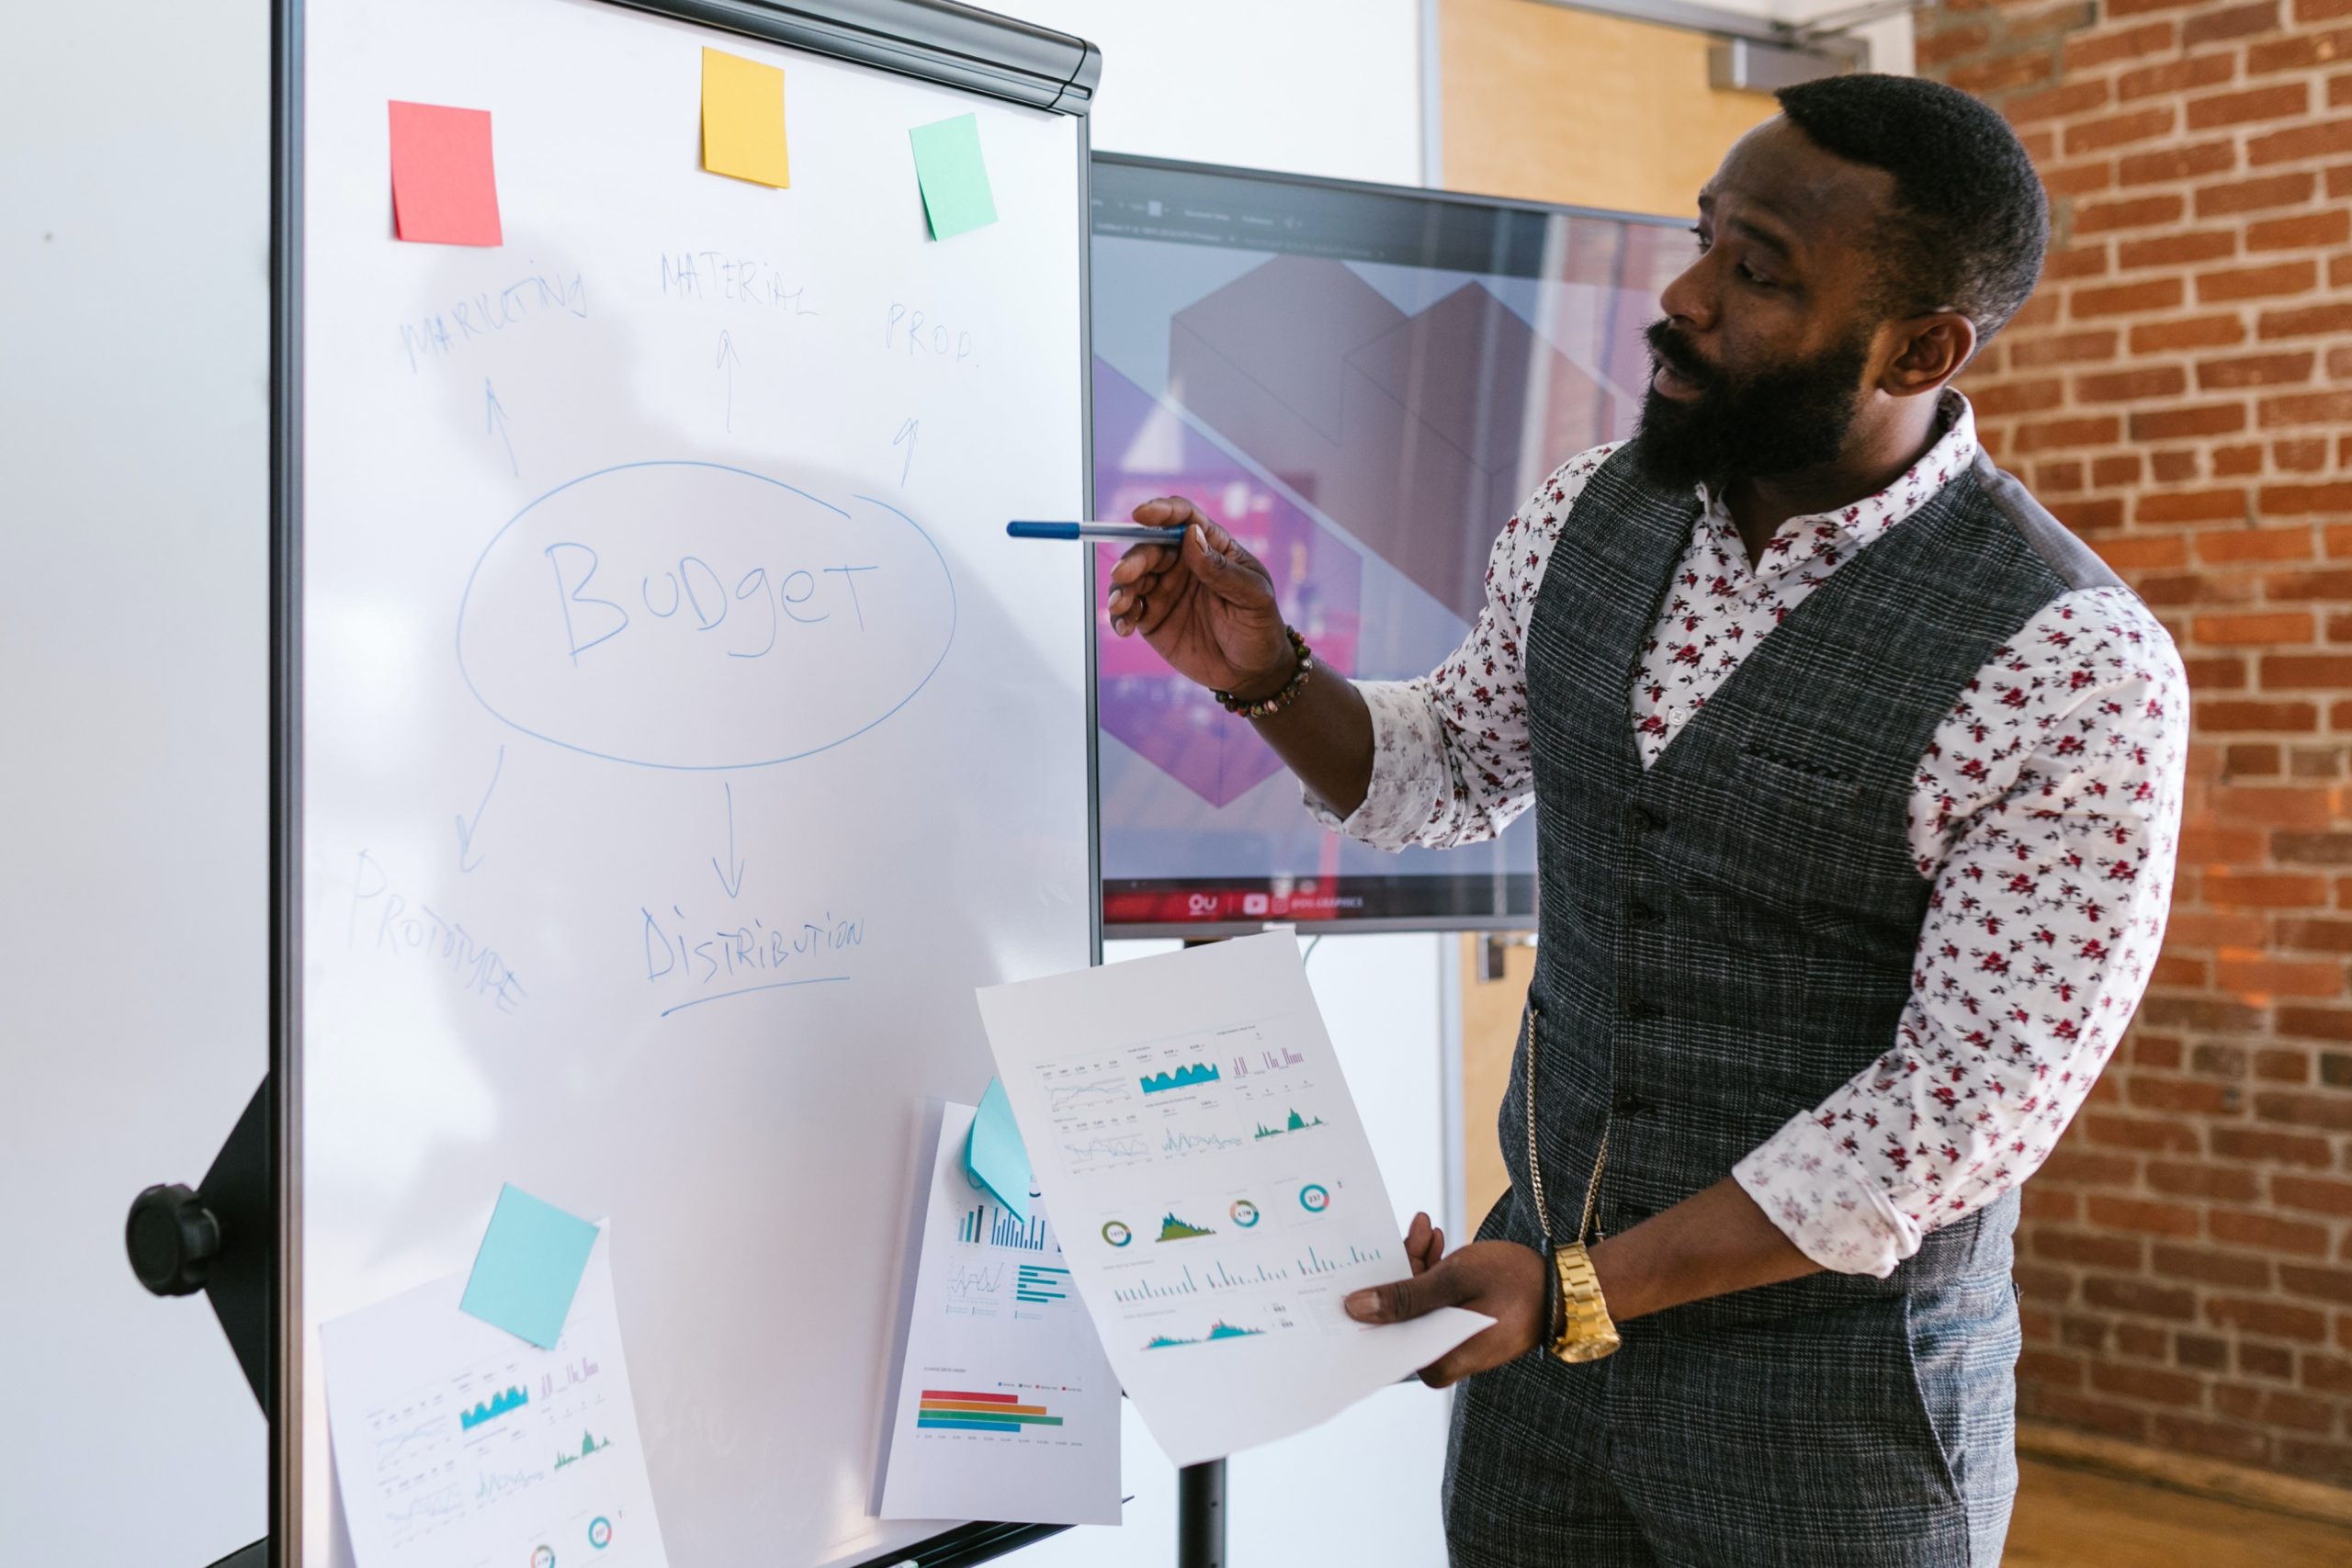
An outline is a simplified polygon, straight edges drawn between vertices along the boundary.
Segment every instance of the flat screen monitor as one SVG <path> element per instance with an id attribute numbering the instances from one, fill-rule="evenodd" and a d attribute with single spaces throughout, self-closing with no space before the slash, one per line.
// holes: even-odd
<path id="1" fill-rule="evenodd" d="M 1319 668 L 1357 679 L 1424 676 L 1462 642 L 1481 609 L 1489 549 L 1506 520 L 1553 468 L 1583 449 L 1632 434 L 1650 365 L 1641 330 L 1657 315 L 1657 295 L 1693 254 L 1685 221 L 1097 154 L 1091 187 L 1092 429 L 1098 514 L 1115 519 L 1150 497 L 1182 493 L 1198 502 L 1267 565 L 1286 617 L 1312 644 Z M 1512 928 L 1533 923 L 1535 825 L 1525 815 L 1490 843 L 1389 853 L 1322 829 L 1303 807 L 1298 784 L 1251 728 L 1170 671 L 1140 638 L 1116 638 L 1098 601 L 1096 614 L 1100 848 L 1105 934 L 1210 936 L 1285 923 L 1323 930 Z M 1098 584 L 1120 551 L 1096 547 Z"/>

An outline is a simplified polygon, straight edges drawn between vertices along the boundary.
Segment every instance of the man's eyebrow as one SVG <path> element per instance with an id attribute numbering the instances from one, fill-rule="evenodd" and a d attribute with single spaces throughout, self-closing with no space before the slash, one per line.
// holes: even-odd
<path id="1" fill-rule="evenodd" d="M 1766 248 L 1785 258 L 1792 256 L 1792 249 L 1787 241 L 1743 218 L 1734 218 L 1726 224 L 1730 229 L 1754 243 Z"/>
<path id="2" fill-rule="evenodd" d="M 1736 217 L 1727 220 L 1726 226 L 1743 237 L 1773 252 L 1783 258 L 1792 258 L 1792 250 L 1788 241 L 1744 218 Z M 1703 188 L 1697 199 L 1698 210 L 1702 218 L 1713 218 L 1716 201 L 1714 191 Z"/>

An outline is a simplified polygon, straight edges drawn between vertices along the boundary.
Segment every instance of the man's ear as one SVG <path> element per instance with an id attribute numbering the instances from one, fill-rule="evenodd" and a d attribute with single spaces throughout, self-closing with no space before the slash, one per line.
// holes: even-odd
<path id="1" fill-rule="evenodd" d="M 1960 373 L 1973 356 L 1977 345 L 1976 327 L 1966 316 L 1951 311 L 1941 311 L 1897 322 L 1895 330 L 1900 335 L 1899 351 L 1882 378 L 1881 386 L 1891 397 L 1911 397 L 1938 390 Z"/>

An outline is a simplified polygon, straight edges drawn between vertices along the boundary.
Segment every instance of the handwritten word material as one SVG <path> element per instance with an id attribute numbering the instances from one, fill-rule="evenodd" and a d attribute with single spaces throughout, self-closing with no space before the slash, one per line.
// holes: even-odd
<path id="1" fill-rule="evenodd" d="M 791 278 L 770 261 L 706 250 L 661 254 L 661 291 L 665 298 L 761 308 L 794 317 L 816 317 L 821 313 L 808 303 L 806 284 Z"/>
<path id="2" fill-rule="evenodd" d="M 490 112 L 483 110 L 394 101 L 389 103 L 390 162 L 395 231 L 401 241 L 495 247 L 503 243 L 494 175 Z"/>
<path id="3" fill-rule="evenodd" d="M 704 168 L 710 172 L 775 187 L 788 187 L 791 182 L 784 107 L 784 71 L 714 49 L 703 49 L 702 126 Z"/>
<path id="4" fill-rule="evenodd" d="M 459 1304 L 462 1311 L 546 1348 L 557 1344 L 598 1233 L 597 1227 L 509 1184 L 502 1190 Z"/>
<path id="5" fill-rule="evenodd" d="M 922 1246 L 911 1292 L 902 1303 L 905 1330 L 880 1512 L 882 1518 L 985 1518 L 1039 1523 L 1116 1523 L 1120 1521 L 1119 1391 L 1097 1337 L 1070 1286 L 1069 1261 L 1042 1209 L 1017 1222 L 968 1179 L 963 1153 L 976 1132 L 973 1107 L 945 1105 L 927 1166 L 926 1198 L 916 1218 Z"/>
<path id="6" fill-rule="evenodd" d="M 441 1568 L 455 1563 L 543 1562 L 616 1561 L 639 1568 L 665 1568 L 667 1558 L 656 1516 L 614 1301 L 607 1224 L 594 1243 L 561 1337 L 551 1348 L 537 1349 L 459 1310 L 464 1276 L 455 1273 L 322 1325 L 328 1416 L 343 1508 L 356 1568 Z"/>
<path id="7" fill-rule="evenodd" d="M 1069 1232 L 1072 1273 L 1125 1392 L 1172 1461 L 1192 1464 L 1301 1431 L 1433 1360 L 1493 1321 L 1454 1307 L 1408 1323 L 1371 1328 L 1348 1319 L 1340 1303 L 1349 1292 L 1408 1275 L 1389 1196 L 1306 979 L 1295 938 L 1275 933 L 979 991 L 980 1008 L 1001 1077 L 1043 1188 Z"/>
<path id="8" fill-rule="evenodd" d="M 997 222 L 998 218 L 980 143 L 977 116 L 967 114 L 912 129 L 910 132 L 928 223 L 933 239 L 941 241 Z"/>

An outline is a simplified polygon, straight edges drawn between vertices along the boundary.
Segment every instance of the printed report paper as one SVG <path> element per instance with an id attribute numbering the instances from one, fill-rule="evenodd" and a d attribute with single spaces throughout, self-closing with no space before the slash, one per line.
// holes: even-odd
<path id="1" fill-rule="evenodd" d="M 1119 1388 L 1072 1283 L 1069 1265 L 1042 1204 L 1031 1196 L 1022 1215 L 974 1181 L 964 1156 L 975 1120 L 974 1107 L 949 1104 L 931 1152 L 919 1261 L 911 1292 L 880 1517 L 1114 1525 L 1121 1520 Z"/>
<path id="2" fill-rule="evenodd" d="M 1272 933 L 979 991 L 981 1013 L 1041 1190 L 1062 1228 L 1069 1263 L 1119 1380 L 1154 1435 L 1177 1464 L 1196 1463 L 1303 1430 L 1432 1361 L 1492 1321 L 1450 1306 L 1407 1324 L 1367 1327 L 1344 1315 L 1345 1295 L 1408 1272 L 1389 1198 L 1305 976 L 1295 937 Z"/>
<path id="3" fill-rule="evenodd" d="M 547 1350 L 459 1310 L 468 1274 L 458 1272 L 322 1325 L 334 1467 L 356 1568 L 470 1568 L 482 1563 L 595 1562 L 599 1568 L 666 1568 L 615 1309 L 606 1222 L 596 1240 L 558 1341 Z"/>

